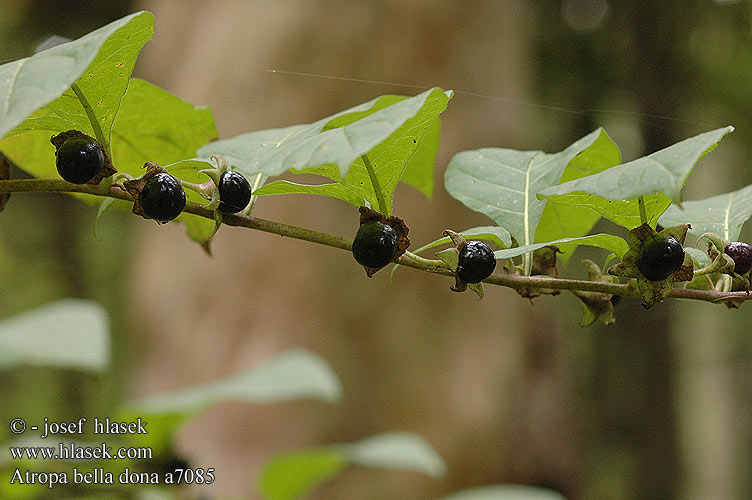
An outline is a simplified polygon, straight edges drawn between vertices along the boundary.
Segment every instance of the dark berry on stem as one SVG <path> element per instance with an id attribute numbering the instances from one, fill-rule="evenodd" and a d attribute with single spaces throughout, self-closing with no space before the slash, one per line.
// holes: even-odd
<path id="1" fill-rule="evenodd" d="M 359 264 L 367 268 L 374 269 L 379 269 L 385 266 L 394 259 L 398 246 L 399 236 L 396 230 L 389 225 L 376 221 L 371 220 L 361 224 L 353 241 L 352 252 L 355 259 Z"/>
<path id="2" fill-rule="evenodd" d="M 492 274 L 496 266 L 496 262 L 494 254 L 490 247 L 485 242 L 474 240 L 467 243 L 465 247 L 459 252 L 458 260 L 457 276 L 466 283 L 478 283 Z"/>
<path id="3" fill-rule="evenodd" d="M 103 167 L 105 163 L 105 158 L 101 147 L 97 141 L 79 137 L 73 137 L 66 140 L 60 146 L 56 153 L 56 163 L 57 171 L 63 179 L 69 182 L 77 184 L 85 184 L 91 181 Z"/>
<path id="4" fill-rule="evenodd" d="M 251 189 L 250 185 L 243 175 L 236 171 L 226 171 L 221 175 L 218 187 L 220 199 L 219 210 L 225 213 L 236 213 L 244 209 L 250 201 L 251 197 Z"/>
<path id="5" fill-rule="evenodd" d="M 160 172 L 148 179 L 142 189 L 139 199 L 142 211 L 147 216 L 160 222 L 167 222 L 177 217 L 185 207 L 186 203 L 186 197 L 184 189 L 177 179 L 168 173 Z"/>
<path id="6" fill-rule="evenodd" d="M 735 272 L 744 275 L 752 269 L 752 246 L 744 242 L 731 242 L 725 247 L 724 252 L 732 258 L 735 264 Z"/>
<path id="7" fill-rule="evenodd" d="M 651 281 L 663 281 L 676 271 L 680 269 L 684 261 L 685 253 L 682 246 L 675 238 L 656 233 L 646 238 L 643 242 L 637 262 L 637 266 L 641 274 L 647 279 Z"/>

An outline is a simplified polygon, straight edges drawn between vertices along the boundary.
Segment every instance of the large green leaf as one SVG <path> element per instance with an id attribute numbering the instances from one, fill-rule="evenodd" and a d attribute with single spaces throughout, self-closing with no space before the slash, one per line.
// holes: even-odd
<path id="1" fill-rule="evenodd" d="M 169 449 L 171 440 L 180 425 L 203 410 L 220 403 L 231 401 L 239 401 L 257 404 L 265 404 L 302 399 L 314 399 L 331 403 L 341 399 L 342 387 L 337 376 L 322 358 L 306 350 L 296 349 L 281 354 L 258 366 L 216 381 L 127 403 L 121 411 L 121 420 L 131 420 L 140 417 L 149 422 L 149 435 L 133 437 L 142 444 L 152 447 L 156 453 Z"/>
<path id="2" fill-rule="evenodd" d="M 733 127 L 725 127 L 690 138 L 647 156 L 608 169 L 602 172 L 541 190 L 538 194 L 538 198 L 568 205 L 590 208 L 618 224 L 631 229 L 641 224 L 638 206 L 638 197 L 644 196 L 647 219 L 651 224 L 655 223 L 660 215 L 670 206 L 672 200 L 681 204 L 680 191 L 699 159 L 705 154 L 711 151 L 725 135 L 733 131 Z"/>
<path id="3" fill-rule="evenodd" d="M 445 174 L 445 187 L 450 194 L 470 208 L 486 215 L 499 225 L 507 229 L 521 247 L 535 242 L 536 229 L 543 213 L 546 202 L 536 198 L 535 194 L 548 187 L 557 184 L 570 161 L 595 143 L 601 136 L 602 130 L 598 129 L 577 141 L 560 153 L 548 154 L 541 151 L 521 151 L 497 148 L 489 148 L 459 153 L 452 158 Z"/>
<path id="4" fill-rule="evenodd" d="M 313 187 L 291 182 L 277 182 L 257 190 L 255 194 L 312 193 L 340 198 L 355 205 L 361 205 L 367 202 L 376 208 L 379 204 L 377 194 L 361 156 L 366 155 L 371 163 L 386 205 L 386 212 L 390 214 L 393 193 L 407 167 L 410 172 L 410 183 L 429 193 L 433 169 L 433 163 L 438 146 L 439 130 L 435 123 L 453 94 L 436 88 L 411 98 L 385 96 L 308 125 L 300 125 L 281 129 L 256 132 L 209 144 L 199 150 L 199 155 L 221 154 L 238 169 L 249 175 L 259 172 L 275 177 L 286 171 L 314 174 L 326 177 L 334 182 Z"/>
<path id="5" fill-rule="evenodd" d="M 113 162 L 118 171 L 128 173 L 136 177 L 143 175 L 143 164 L 149 160 L 164 166 L 194 157 L 197 149 L 218 134 L 209 108 L 197 107 L 144 80 L 132 79 L 122 100 L 119 113 L 113 126 L 112 143 Z M 0 149 L 23 169 L 38 178 L 56 178 L 55 150 L 49 140 L 54 131 L 35 130 L 6 138 L 0 142 Z M 202 244 L 207 243 L 214 231 L 214 222 L 191 214 L 181 214 L 177 220 L 185 223 L 190 236 Z M 198 167 L 176 169 L 175 175 L 190 182 L 205 182 L 208 178 L 198 178 L 198 168 L 207 168 L 212 165 L 204 164 Z M 76 194 L 78 198 L 94 204 L 100 204 L 105 198 L 88 195 Z M 118 200 L 112 204 L 112 208 L 130 211 L 133 204 Z M 187 191 L 188 201 L 207 203 L 204 198 L 192 191 Z"/>
<path id="6" fill-rule="evenodd" d="M 707 232 L 715 233 L 730 241 L 735 241 L 739 236 L 742 226 L 752 215 L 752 184 L 739 190 L 699 200 L 687 201 L 680 207 L 673 205 L 663 214 L 659 220 L 664 227 L 687 223 L 692 225 L 692 233 L 697 236 Z"/>
<path id="7" fill-rule="evenodd" d="M 73 129 L 81 131 L 98 138 L 103 135 L 105 146 L 109 146 L 112 126 L 138 55 L 143 45 L 153 37 L 153 14 L 146 12 L 142 12 L 123 19 L 104 28 L 106 35 L 99 35 L 96 39 L 101 40 L 96 56 L 76 81 L 67 83 L 66 88 L 75 83 L 79 94 L 72 88 L 67 88 L 62 95 L 35 112 L 12 132 L 11 136 L 31 130 L 43 130 L 57 132 Z M 116 29 L 106 29 L 114 24 Z M 35 81 L 27 85 L 36 85 Z"/>
<path id="8" fill-rule="evenodd" d="M 587 234 L 601 217 L 598 213 L 588 208 L 547 202 L 535 233 L 535 241 L 540 242 L 558 240 L 569 237 L 575 237 Z M 600 134 L 593 144 L 572 159 L 567 166 L 560 180 L 563 183 L 597 173 L 620 163 L 621 157 L 618 147 L 602 128 Z M 565 262 L 572 253 L 570 252 L 561 256 Z"/>
<path id="9" fill-rule="evenodd" d="M 499 485 L 484 486 L 461 491 L 442 498 L 439 500 L 565 500 L 565 497 L 552 490 L 524 485 L 503 484 Z"/>
<path id="10" fill-rule="evenodd" d="M 129 76 L 135 57 L 133 51 L 137 55 L 141 47 L 152 36 L 153 15 L 147 12 L 138 12 L 111 23 L 75 41 L 60 45 L 38 53 L 33 56 L 0 66 L 0 139 L 20 124 L 33 112 L 59 98 L 76 80 L 91 93 L 90 102 L 99 116 L 115 115 L 111 113 L 113 89 L 109 89 L 101 79 L 88 75 L 128 71 Z M 57 119 L 78 122 L 77 117 L 83 110 L 74 95 L 77 104 L 69 106 L 61 103 L 48 107 L 48 112 L 39 114 L 36 118 L 45 121 L 54 119 L 58 111 L 62 113 Z M 33 123 L 23 124 L 22 129 L 34 128 Z M 79 78 L 86 69 L 90 68 L 83 77 Z"/>
<path id="11" fill-rule="evenodd" d="M 334 477 L 348 465 L 353 464 L 369 467 L 414 471 L 426 474 L 432 477 L 440 477 L 446 473 L 446 463 L 422 437 L 410 432 L 387 432 L 352 443 L 341 444 L 287 453 L 273 458 L 264 466 L 258 482 L 261 495 L 265 500 L 294 500 L 301 499 L 318 486 Z"/>
<path id="12" fill-rule="evenodd" d="M 624 255 L 630 248 L 624 239 L 614 235 L 603 233 L 572 238 L 567 238 L 546 242 L 539 243 L 506 249 L 498 250 L 494 252 L 496 259 L 506 259 L 516 257 L 550 245 L 557 245 L 562 251 L 569 252 L 579 245 L 584 245 L 597 247 L 606 249 L 620 257 Z"/>
<path id="13" fill-rule="evenodd" d="M 109 362 L 109 325 L 108 316 L 101 306 L 91 301 L 75 299 L 65 299 L 21 314 L 0 322 L 0 368 L 9 368 L 24 364 L 41 365 L 90 370 L 103 370 Z"/>

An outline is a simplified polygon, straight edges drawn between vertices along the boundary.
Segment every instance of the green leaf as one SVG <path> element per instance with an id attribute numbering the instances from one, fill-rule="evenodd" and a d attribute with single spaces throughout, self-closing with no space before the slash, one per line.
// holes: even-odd
<path id="1" fill-rule="evenodd" d="M 547 202 L 535 233 L 535 242 L 558 240 L 565 238 L 586 235 L 600 218 L 598 213 L 588 208 Z M 600 172 L 621 162 L 621 156 L 618 148 L 604 130 L 600 129 L 600 134 L 592 145 L 573 158 L 566 167 L 560 181 L 562 183 L 577 179 Z M 561 259 L 566 263 L 573 252 L 562 254 Z"/>
<path id="2" fill-rule="evenodd" d="M 131 57 L 119 57 L 134 50 L 136 56 L 142 45 L 152 36 L 153 14 L 146 12 L 137 12 L 107 25 L 75 41 L 54 47 L 29 57 L 0 66 L 0 123 L 0 139 L 20 124 L 32 113 L 61 96 L 88 69 L 85 79 L 93 72 L 131 72 L 126 63 L 132 68 Z M 99 100 L 109 98 L 112 93 L 103 87 L 97 98 L 90 101 L 100 113 L 106 114 L 106 107 L 110 107 L 110 102 L 99 105 Z M 42 113 L 36 118 L 54 121 L 54 113 L 71 109 L 54 105 L 46 112 Z M 64 113 L 56 119 L 78 121 L 78 117 Z M 77 114 L 84 110 L 78 104 Z M 35 127 L 30 122 L 24 128 Z M 124 63 L 116 68 L 115 63 Z"/>
<path id="3" fill-rule="evenodd" d="M 441 498 L 440 500 L 567 500 L 563 496 L 553 490 L 523 485 L 518 485 L 506 484 L 504 485 L 498 485 L 484 486 L 461 491 Z"/>
<path id="4" fill-rule="evenodd" d="M 550 245 L 556 245 L 562 250 L 569 251 L 578 245 L 585 245 L 603 248 L 610 251 L 618 256 L 622 256 L 630 249 L 627 243 L 624 239 L 614 235 L 603 233 L 598 234 L 572 238 L 568 238 L 507 249 L 498 250 L 494 252 L 496 260 L 516 257 Z"/>
<path id="5" fill-rule="evenodd" d="M 41 365 L 97 371 L 105 368 L 109 361 L 109 325 L 108 316 L 102 307 L 93 302 L 79 299 L 66 299 L 37 308 L 0 322 L 0 368 L 10 368 L 24 364 Z"/>
<path id="6" fill-rule="evenodd" d="M 149 422 L 149 435 L 135 436 L 143 445 L 152 447 L 156 453 L 169 449 L 169 444 L 180 425 L 203 410 L 220 403 L 231 401 L 239 401 L 257 404 L 264 404 L 303 399 L 315 399 L 330 403 L 341 399 L 342 389 L 339 379 L 323 359 L 306 350 L 296 349 L 281 354 L 258 366 L 216 381 L 127 403 L 121 411 L 121 419 L 130 420 L 140 417 Z"/>
<path id="7" fill-rule="evenodd" d="M 217 403 L 227 401 L 244 401 L 252 403 L 271 403 L 306 398 L 317 399 L 332 403 L 341 397 L 341 385 L 335 374 L 323 359 L 305 350 L 293 350 L 275 357 L 259 366 L 217 381 L 181 390 L 168 394 L 155 396 L 132 402 L 129 406 L 147 413 L 175 413 L 194 414 Z"/>
<path id="8" fill-rule="evenodd" d="M 74 92 L 75 88 L 69 88 L 58 98 L 37 111 L 10 134 L 17 134 L 32 130 L 43 130 L 57 132 L 73 129 L 84 132 L 98 139 L 103 138 L 105 147 L 109 148 L 112 125 L 118 112 L 122 98 L 127 88 L 129 79 L 139 53 L 144 44 L 153 37 L 153 14 L 146 12 L 142 12 L 113 23 L 116 29 L 106 29 L 107 36 L 100 35 L 99 39 L 103 38 L 95 58 L 75 82 L 68 82 L 67 86 L 76 85 L 79 93 Z M 82 95 L 86 102 L 82 102 Z"/>
<path id="9" fill-rule="evenodd" d="M 344 450 L 349 462 L 363 466 L 419 472 L 435 478 L 445 475 L 446 471 L 446 465 L 444 461 L 425 439 L 418 435 L 410 432 L 386 432 L 352 443 L 340 445 L 340 449 Z"/>
<path id="10" fill-rule="evenodd" d="M 258 482 L 261 495 L 265 500 L 297 500 L 305 497 L 318 486 L 334 477 L 351 464 L 379 468 L 413 471 L 426 474 L 432 477 L 439 477 L 445 474 L 446 466 L 443 460 L 423 438 L 411 432 L 387 432 L 352 443 L 340 444 L 287 453 L 274 457 L 263 468 Z"/>
<path id="11" fill-rule="evenodd" d="M 438 126 L 434 124 L 453 94 L 436 88 L 411 98 L 385 96 L 308 125 L 300 125 L 281 129 L 256 132 L 209 144 L 199 150 L 199 155 L 221 154 L 233 165 L 245 174 L 261 172 L 269 176 L 277 176 L 288 170 L 298 173 L 316 174 L 334 180 L 333 184 L 320 184 L 312 188 L 289 182 L 272 183 L 273 187 L 263 187 L 255 192 L 259 195 L 289 193 L 314 193 L 339 198 L 357 206 L 367 203 L 378 207 L 378 198 L 361 156 L 366 154 L 373 167 L 386 203 L 386 213 L 390 214 L 393 193 L 405 169 L 410 169 L 410 182 L 428 191 L 428 177 L 432 177 L 433 164 L 439 140 Z"/>
<path id="12" fill-rule="evenodd" d="M 340 450 L 326 448 L 301 451 L 278 456 L 267 462 L 262 469 L 258 484 L 259 493 L 265 500 L 295 500 L 304 498 L 318 486 L 339 474 L 347 465 L 346 458 Z"/>
<path id="13" fill-rule="evenodd" d="M 112 147 L 113 163 L 118 170 L 139 177 L 144 174 L 143 165 L 148 160 L 154 161 L 164 166 L 194 157 L 197 148 L 216 137 L 217 133 L 211 112 L 208 108 L 197 107 L 144 80 L 132 79 L 121 105 L 113 127 Z M 55 163 L 55 150 L 49 140 L 51 131 L 33 131 L 0 140 L 0 149 L 25 171 L 38 178 L 58 178 Z M 206 244 L 214 233 L 214 222 L 191 214 L 181 214 L 177 220 L 185 223 L 190 236 L 199 243 Z M 194 168 L 176 169 L 176 176 L 191 182 L 205 182 L 207 178 L 200 178 L 197 171 L 201 168 L 211 168 L 212 164 L 204 163 Z M 78 198 L 93 204 L 101 204 L 105 198 L 90 195 L 74 194 Z M 133 204 L 116 199 L 111 208 L 130 211 Z M 203 197 L 191 191 L 187 191 L 187 199 L 192 202 L 208 203 Z"/>
<path id="14" fill-rule="evenodd" d="M 667 227 L 679 224 L 688 223 L 692 226 L 691 232 L 697 237 L 703 233 L 710 232 L 717 234 L 730 241 L 736 241 L 744 224 L 752 215 L 752 184 L 739 190 L 703 199 L 684 202 L 681 207 L 673 205 L 663 214 L 659 220 L 662 225 Z"/>
<path id="15" fill-rule="evenodd" d="M 733 131 L 733 127 L 727 127 L 704 133 L 685 140 L 642 158 L 610 168 L 602 172 L 545 189 L 538 193 L 538 198 L 568 205 L 589 208 L 619 224 L 630 229 L 641 225 L 637 198 L 643 195 L 648 221 L 653 225 L 658 218 L 668 207 L 672 200 L 681 204 L 680 191 L 699 159 L 712 150 L 725 135 Z"/>
<path id="16" fill-rule="evenodd" d="M 450 195 L 472 209 L 486 215 L 499 225 L 507 229 L 520 245 L 526 246 L 534 243 L 536 229 L 543 213 L 546 202 L 535 198 L 535 193 L 558 183 L 568 164 L 579 154 L 597 142 L 603 132 L 599 129 L 577 141 L 560 153 L 548 154 L 541 151 L 520 151 L 508 149 L 492 148 L 461 152 L 453 157 L 445 173 L 445 186 Z"/>

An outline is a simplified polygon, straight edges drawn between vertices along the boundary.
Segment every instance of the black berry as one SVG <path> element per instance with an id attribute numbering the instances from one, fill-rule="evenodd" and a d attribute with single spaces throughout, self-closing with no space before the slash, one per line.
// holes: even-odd
<path id="1" fill-rule="evenodd" d="M 57 171 L 63 179 L 69 182 L 77 184 L 85 184 L 91 181 L 103 167 L 105 163 L 105 158 L 101 147 L 98 142 L 93 140 L 79 137 L 73 137 L 64 141 L 57 150 L 56 155 L 56 163 Z"/>
<path id="2" fill-rule="evenodd" d="M 385 266 L 394 259 L 397 251 L 399 238 L 397 231 L 389 225 L 376 221 L 368 221 L 360 225 L 353 242 L 352 251 L 355 260 L 361 265 L 367 268 L 374 269 L 379 269 Z"/>
<path id="3" fill-rule="evenodd" d="M 251 195 L 251 189 L 250 185 L 243 175 L 236 171 L 226 171 L 221 175 L 218 187 L 220 199 L 219 210 L 225 213 L 236 213 L 244 209 L 250 201 Z"/>
<path id="4" fill-rule="evenodd" d="M 476 240 L 468 242 L 464 248 L 460 251 L 457 271 L 457 276 L 466 283 L 478 283 L 491 275 L 495 268 L 496 262 L 494 254 L 490 247 L 486 243 Z"/>
<path id="5" fill-rule="evenodd" d="M 142 188 L 139 199 L 142 211 L 148 217 L 161 222 L 167 222 L 177 217 L 182 211 L 186 204 L 186 198 L 184 189 L 177 179 L 168 173 L 160 172 L 148 179 Z"/>
<path id="6" fill-rule="evenodd" d="M 752 269 L 752 246 L 744 242 L 731 242 L 725 247 L 724 252 L 732 258 L 735 264 L 735 272 L 744 275 Z"/>
<path id="7" fill-rule="evenodd" d="M 640 252 L 637 262 L 637 266 L 641 274 L 647 279 L 651 281 L 662 281 L 669 277 L 671 274 L 680 269 L 684 261 L 685 253 L 681 244 L 674 237 L 667 237 L 658 233 L 654 233 L 644 240 Z"/>

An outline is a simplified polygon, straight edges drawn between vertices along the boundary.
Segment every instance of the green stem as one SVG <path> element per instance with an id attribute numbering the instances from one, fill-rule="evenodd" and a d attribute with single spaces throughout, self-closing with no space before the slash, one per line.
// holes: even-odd
<path id="1" fill-rule="evenodd" d="M 638 203 L 641 221 L 642 224 L 646 224 L 648 223 L 645 206 L 644 197 L 639 195 L 638 199 Z"/>
<path id="2" fill-rule="evenodd" d="M 483 282 L 516 289 L 535 288 L 589 291 L 636 297 L 640 296 L 638 291 L 626 284 L 616 284 L 594 281 L 525 276 L 514 274 L 501 273 L 492 275 Z M 223 214 L 223 224 L 248 228 L 350 251 L 352 250 L 352 240 L 334 235 L 241 214 Z M 0 193 L 25 192 L 60 192 L 83 193 L 98 196 L 104 196 L 133 202 L 132 197 L 117 185 L 113 185 L 105 193 L 100 191 L 100 186 L 73 184 L 60 179 L 16 179 L 12 180 L 0 180 Z M 684 289 L 672 289 L 668 297 L 680 298 L 710 302 L 721 302 L 732 299 L 739 300 L 752 300 L 752 295 L 745 292 L 728 292 Z M 399 265 L 446 276 L 454 276 L 453 272 L 445 267 L 443 262 L 423 258 L 407 251 L 398 261 Z M 189 202 L 186 206 L 184 212 L 213 220 L 215 211 L 197 203 Z"/>
<path id="3" fill-rule="evenodd" d="M 90 122 L 95 135 L 96 140 L 104 147 L 108 157 L 112 159 L 112 155 L 109 142 L 105 137 L 102 129 L 93 110 L 93 109 L 88 100 L 77 84 L 73 83 L 70 88 L 75 94 L 80 102 Z"/>
<path id="4" fill-rule="evenodd" d="M 379 182 L 373 167 L 367 157 L 367 155 L 362 155 L 361 157 L 364 163 L 365 167 L 367 171 L 377 198 L 378 205 L 379 207 L 379 211 L 386 216 L 390 215 L 387 211 L 387 207 L 385 199 Z"/>

